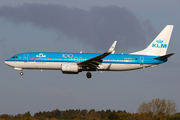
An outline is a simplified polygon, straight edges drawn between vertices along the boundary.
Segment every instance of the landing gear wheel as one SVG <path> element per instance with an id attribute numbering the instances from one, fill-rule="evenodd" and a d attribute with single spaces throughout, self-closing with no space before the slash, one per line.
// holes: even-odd
<path id="1" fill-rule="evenodd" d="M 22 72 L 20 72 L 20 74 L 22 77 L 24 73 Z"/>
<path id="2" fill-rule="evenodd" d="M 86 78 L 91 78 L 92 76 L 90 72 L 88 71 L 86 75 L 88 77 Z"/>

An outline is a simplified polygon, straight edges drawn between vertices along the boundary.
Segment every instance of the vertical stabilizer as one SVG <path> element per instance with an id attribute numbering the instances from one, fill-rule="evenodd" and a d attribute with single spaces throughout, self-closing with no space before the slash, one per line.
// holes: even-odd
<path id="1" fill-rule="evenodd" d="M 152 42 L 147 48 L 141 51 L 135 52 L 130 54 L 134 54 L 147 55 L 156 55 L 158 56 L 165 55 L 168 47 L 172 31 L 174 26 L 172 25 L 167 25 L 159 34 Z"/>

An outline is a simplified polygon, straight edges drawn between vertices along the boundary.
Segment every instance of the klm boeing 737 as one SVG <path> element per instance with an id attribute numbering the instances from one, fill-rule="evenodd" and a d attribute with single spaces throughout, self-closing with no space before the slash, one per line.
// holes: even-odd
<path id="1" fill-rule="evenodd" d="M 149 67 L 153 67 L 159 64 L 166 62 L 170 56 L 171 56 L 175 53 L 167 54 L 166 53 L 170 39 L 173 28 L 173 25 L 167 25 L 146 49 L 136 52 L 128 54 L 114 54 L 114 49 L 116 45 L 117 41 L 114 41 L 114 42 L 107 52 L 102 53 L 104 54 L 94 53 L 72 53 L 50 52 L 31 52 L 18 54 L 4 61 L 6 62 L 4 63 L 12 67 L 16 70 L 21 70 L 20 74 L 22 77 L 23 73 L 23 69 L 36 69 L 45 70 L 43 69 L 50 70 L 60 70 L 65 74 L 78 74 L 78 73 L 83 71 L 87 71 L 87 75 L 86 73 L 87 78 L 91 78 L 91 76 L 92 76 L 90 71 L 123 71 L 139 69 Z"/>

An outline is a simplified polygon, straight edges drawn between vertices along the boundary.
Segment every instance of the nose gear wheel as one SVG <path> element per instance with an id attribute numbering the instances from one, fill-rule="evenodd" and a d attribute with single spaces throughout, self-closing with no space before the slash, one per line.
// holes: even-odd
<path id="1" fill-rule="evenodd" d="M 22 77 L 24 73 L 22 72 L 20 72 L 20 74 Z"/>

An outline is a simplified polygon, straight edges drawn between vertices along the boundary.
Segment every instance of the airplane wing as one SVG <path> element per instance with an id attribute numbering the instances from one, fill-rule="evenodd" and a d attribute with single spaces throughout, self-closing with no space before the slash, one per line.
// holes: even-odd
<path id="1" fill-rule="evenodd" d="M 82 62 L 78 63 L 78 65 L 84 67 L 95 68 L 95 69 L 102 63 L 102 59 L 107 56 L 113 52 L 117 42 L 118 41 L 114 41 L 114 42 L 107 52 L 104 53 L 100 55 L 95 57 Z"/>

